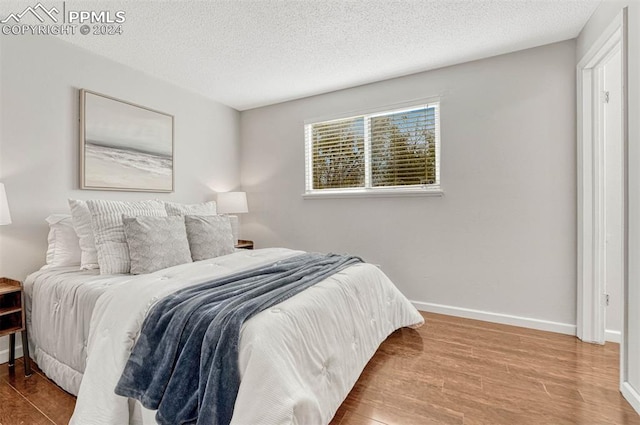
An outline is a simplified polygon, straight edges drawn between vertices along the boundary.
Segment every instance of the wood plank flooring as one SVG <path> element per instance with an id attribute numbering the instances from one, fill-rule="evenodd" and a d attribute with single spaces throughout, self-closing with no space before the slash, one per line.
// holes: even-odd
<path id="1" fill-rule="evenodd" d="M 382 344 L 332 421 L 330 425 L 423 425 L 440 424 L 471 425 L 562 425 L 566 424 L 609 425 L 640 425 L 640 418 L 618 392 L 619 350 L 617 343 L 598 346 L 581 343 L 574 337 L 423 312 L 428 323 L 418 330 L 403 329 L 394 333 Z M 6 364 L 0 365 L 0 425 L 68 424 L 76 399 L 49 381 L 37 367 L 31 378 L 23 378 L 23 364 L 19 359 L 15 370 L 9 370 Z"/>

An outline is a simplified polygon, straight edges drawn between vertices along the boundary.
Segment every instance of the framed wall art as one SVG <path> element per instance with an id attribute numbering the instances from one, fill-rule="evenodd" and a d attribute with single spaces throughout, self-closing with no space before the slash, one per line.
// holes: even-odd
<path id="1" fill-rule="evenodd" d="M 174 117 L 168 114 L 87 90 L 81 89 L 80 94 L 80 183 L 81 189 L 158 192 L 173 192 L 174 186 Z"/>

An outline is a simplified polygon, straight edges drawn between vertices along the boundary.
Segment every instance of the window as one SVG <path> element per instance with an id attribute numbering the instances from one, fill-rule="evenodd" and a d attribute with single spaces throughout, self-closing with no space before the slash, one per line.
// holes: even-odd
<path id="1" fill-rule="evenodd" d="M 306 151 L 306 195 L 402 194 L 440 193 L 439 164 L 439 103 L 435 102 L 411 107 L 326 121 L 307 123 L 305 127 Z"/>

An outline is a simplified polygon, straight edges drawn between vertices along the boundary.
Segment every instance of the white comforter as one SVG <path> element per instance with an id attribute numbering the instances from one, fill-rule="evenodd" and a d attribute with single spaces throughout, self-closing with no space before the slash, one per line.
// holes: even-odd
<path id="1" fill-rule="evenodd" d="M 422 325 L 423 319 L 417 311 L 378 268 L 369 264 L 359 264 L 344 270 L 291 298 L 258 314 L 245 323 L 241 335 L 239 356 L 241 380 L 232 423 L 242 425 L 274 424 L 325 424 L 329 422 L 381 342 L 398 327 Z M 178 266 L 134 279 L 109 288 L 96 302 L 91 321 L 87 351 L 88 358 L 71 424 L 80 425 L 98 425 L 150 424 L 155 422 L 151 413 L 113 392 L 148 310 L 160 298 L 186 286 L 295 255 L 302 252 L 275 248 L 252 251 L 244 251 L 206 261 Z"/>
<path id="2" fill-rule="evenodd" d="M 81 271 L 77 267 L 66 267 L 44 268 L 30 275 L 25 281 L 24 287 L 30 338 L 32 342 L 32 353 L 39 367 L 52 379 L 67 392 L 77 395 L 86 363 L 86 343 L 89 334 L 90 322 L 95 304 L 99 297 L 111 287 L 125 284 L 136 277 L 128 275 L 99 275 L 99 270 Z"/>

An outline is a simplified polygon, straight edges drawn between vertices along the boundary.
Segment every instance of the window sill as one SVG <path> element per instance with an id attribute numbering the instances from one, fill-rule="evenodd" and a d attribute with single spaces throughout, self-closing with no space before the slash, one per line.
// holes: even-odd
<path id="1" fill-rule="evenodd" d="M 422 197 L 443 196 L 444 194 L 443 189 L 360 189 L 356 190 L 333 190 L 309 192 L 302 194 L 303 199 L 321 199 L 344 198 L 382 197 Z"/>

